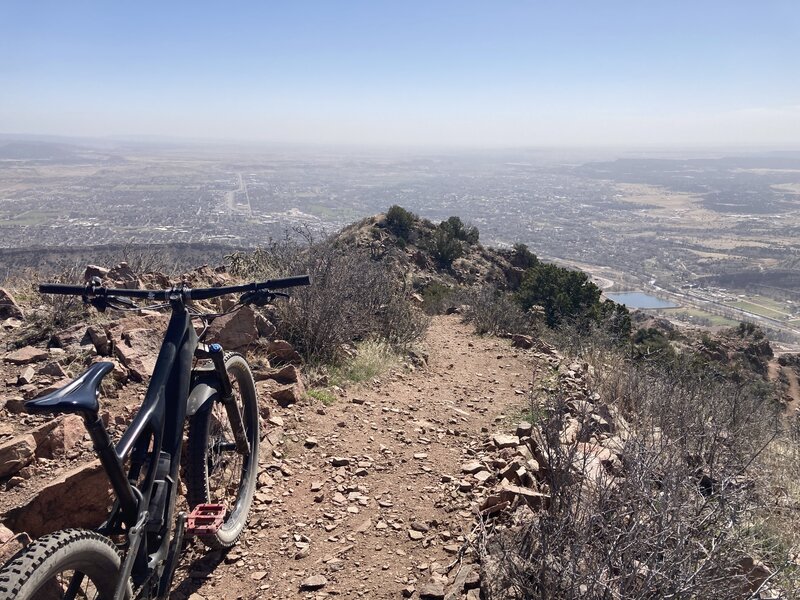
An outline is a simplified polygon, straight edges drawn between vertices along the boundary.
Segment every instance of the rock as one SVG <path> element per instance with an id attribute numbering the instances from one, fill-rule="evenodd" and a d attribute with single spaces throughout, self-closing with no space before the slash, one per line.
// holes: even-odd
<path id="1" fill-rule="evenodd" d="M 112 498 L 108 479 L 97 459 L 65 473 L 51 482 L 25 503 L 8 511 L 3 517 L 3 522 L 14 531 L 27 531 L 34 538 L 65 527 L 78 527 L 95 528 L 107 517 Z"/>
<path id="2" fill-rule="evenodd" d="M 350 459 L 345 457 L 333 457 L 331 461 L 334 467 L 344 467 L 350 465 Z"/>
<path id="3" fill-rule="evenodd" d="M 4 478 L 14 474 L 34 460 L 36 448 L 36 441 L 32 434 L 24 434 L 0 444 L 0 478 Z"/>
<path id="4" fill-rule="evenodd" d="M 409 529 L 408 531 L 408 535 L 411 540 L 416 541 L 422 540 L 424 537 L 424 533 L 417 531 L 413 529 Z"/>
<path id="5" fill-rule="evenodd" d="M 325 586 L 328 582 L 324 576 L 320 575 L 313 575 L 303 580 L 300 584 L 300 590 L 315 590 L 320 589 Z"/>
<path id="6" fill-rule="evenodd" d="M 5 356 L 5 361 L 13 364 L 24 365 L 35 362 L 39 362 L 48 358 L 49 354 L 46 350 L 37 348 L 30 346 L 26 346 Z"/>
<path id="7" fill-rule="evenodd" d="M 492 438 L 493 443 L 497 449 L 509 448 L 513 448 L 519 445 L 519 438 L 515 436 L 500 434 L 495 434 Z"/>
<path id="8" fill-rule="evenodd" d="M 279 369 L 275 369 L 265 374 L 265 377 L 276 381 L 283 384 L 297 383 L 302 381 L 301 380 L 300 374 L 296 366 L 289 364 L 291 365 L 286 365 Z"/>
<path id="9" fill-rule="evenodd" d="M 121 364 L 128 369 L 130 378 L 138 382 L 142 382 L 152 374 L 161 344 L 161 337 L 156 330 L 145 328 L 135 328 L 123 332 L 120 343 L 115 344 L 114 351 Z"/>
<path id="10" fill-rule="evenodd" d="M 532 424 L 526 421 L 521 421 L 517 426 L 516 433 L 517 437 L 529 437 L 532 432 Z"/>
<path id="11" fill-rule="evenodd" d="M 250 306 L 243 306 L 235 311 L 217 318 L 209 326 L 207 339 L 209 343 L 218 343 L 228 350 L 233 350 L 247 347 L 256 341 L 259 335 L 256 323 L 256 314 Z"/>
<path id="12" fill-rule="evenodd" d="M 470 461 L 462 465 L 462 472 L 469 474 L 473 474 L 479 472 L 485 468 L 483 464 L 479 461 Z"/>
<path id="13" fill-rule="evenodd" d="M 133 289 L 142 287 L 143 284 L 129 266 L 127 262 L 122 262 L 107 272 L 107 278 L 112 280 L 116 287 L 120 287 L 124 289 Z"/>
<path id="14" fill-rule="evenodd" d="M 533 340 L 534 339 L 530 336 L 519 334 L 512 334 L 512 346 L 517 347 L 524 349 L 528 349 L 532 348 L 534 344 Z"/>
<path id="15" fill-rule="evenodd" d="M 3 564 L 18 552 L 24 548 L 31 541 L 29 536 L 25 533 L 15 535 L 13 531 L 0 524 L 0 564 Z"/>
<path id="16" fill-rule="evenodd" d="M 297 383 L 283 386 L 269 393 L 271 396 L 281 407 L 287 407 L 302 400 L 305 394 L 305 390 L 301 383 Z"/>
<path id="17" fill-rule="evenodd" d="M 61 378 L 67 377 L 67 374 L 59 363 L 55 361 L 52 361 L 47 363 L 35 372 L 39 375 L 43 375 Z"/>
<path id="18" fill-rule="evenodd" d="M 444 600 L 445 594 L 444 585 L 439 581 L 432 580 L 422 585 L 419 589 L 419 596 L 421 600 Z"/>
<path id="19" fill-rule="evenodd" d="M 308 448 L 313 448 L 317 446 L 318 445 L 318 441 L 316 438 L 312 437 L 307 437 L 304 441 L 304 446 Z"/>
<path id="20" fill-rule="evenodd" d="M 85 324 L 78 324 L 55 333 L 50 337 L 50 345 L 63 349 L 91 344 L 91 340 L 87 334 Z"/>
<path id="21" fill-rule="evenodd" d="M 101 266 L 90 264 L 86 266 L 83 276 L 84 281 L 88 283 L 95 277 L 96 277 L 102 280 L 107 277 L 109 273 L 109 269 Z"/>
<path id="22" fill-rule="evenodd" d="M 11 414 L 19 414 L 25 412 L 25 399 L 17 397 L 13 397 L 6 400 L 5 407 L 6 411 Z M 36 387 L 34 386 L 23 386 L 23 391 L 25 387 Z"/>
<path id="23" fill-rule="evenodd" d="M 70 452 L 76 448 L 86 432 L 82 417 L 75 415 L 65 415 L 48 422 L 31 432 L 37 442 L 36 453 L 37 458 L 50 458 Z"/>
<path id="24" fill-rule="evenodd" d="M 267 345 L 267 354 L 270 359 L 274 359 L 280 362 L 287 363 L 300 363 L 302 359 L 290 343 L 284 340 L 274 340 Z"/>
<path id="25" fill-rule="evenodd" d="M 35 370 L 30 366 L 26 366 L 20 373 L 17 379 L 17 385 L 19 386 L 31 384 L 33 382 L 35 375 Z"/>
<path id="26" fill-rule="evenodd" d="M 15 319 L 24 320 L 24 314 L 22 310 L 16 302 L 11 293 L 4 288 L 0 288 L 0 319 Z"/>
<path id="27" fill-rule="evenodd" d="M 469 564 L 462 564 L 458 570 L 454 580 L 447 593 L 444 600 L 461 600 L 462 594 L 465 588 L 466 579 L 475 571 L 473 565 Z M 460 547 L 456 545 L 456 553 Z"/>
<path id="28" fill-rule="evenodd" d="M 99 326 L 91 325 L 86 329 L 86 334 L 94 345 L 96 350 L 99 355 L 106 356 L 111 353 L 112 342 L 107 332 Z"/>

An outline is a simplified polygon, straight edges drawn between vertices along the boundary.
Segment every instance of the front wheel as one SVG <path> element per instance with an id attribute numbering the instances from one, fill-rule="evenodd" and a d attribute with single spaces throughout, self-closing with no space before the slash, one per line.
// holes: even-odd
<path id="1" fill-rule="evenodd" d="M 191 507 L 207 503 L 224 505 L 226 509 L 223 524 L 215 534 L 199 536 L 206 545 L 213 549 L 225 549 L 235 544 L 246 524 L 255 490 L 258 462 L 259 440 L 259 416 L 256 389 L 252 374 L 244 357 L 237 353 L 228 353 L 225 357 L 225 366 L 232 384 L 234 400 L 239 409 L 250 449 L 248 456 L 237 452 L 235 440 L 226 408 L 218 397 L 192 417 L 189 424 L 187 474 L 187 501 Z"/>
<path id="2" fill-rule="evenodd" d="M 111 540 L 93 531 L 77 529 L 67 529 L 44 536 L 36 540 L 0 570 L 0 598 L 20 600 L 53 600 L 83 598 L 112 599 L 119 574 L 121 560 L 116 548 Z M 132 596 L 128 588 L 125 598 Z"/>

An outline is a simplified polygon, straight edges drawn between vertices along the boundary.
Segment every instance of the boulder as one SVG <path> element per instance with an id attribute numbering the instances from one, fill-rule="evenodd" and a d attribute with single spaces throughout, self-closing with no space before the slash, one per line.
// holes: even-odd
<path id="1" fill-rule="evenodd" d="M 21 469 L 29 464 L 34 460 L 36 448 L 36 441 L 32 434 L 23 434 L 0 444 L 0 478 L 7 477 L 16 473 Z"/>
<path id="2" fill-rule="evenodd" d="M 232 350 L 247 347 L 258 339 L 259 335 L 256 322 L 256 315 L 250 306 L 244 306 L 235 311 L 217 318 L 209 326 L 207 338 L 209 343 L 219 343 L 226 349 Z"/>
<path id="3" fill-rule="evenodd" d="M 303 384 L 300 382 L 283 386 L 269 393 L 272 397 L 280 406 L 285 408 L 302 400 L 305 394 L 305 390 Z"/>
<path id="4" fill-rule="evenodd" d="M 133 289 L 142 287 L 142 282 L 129 266 L 127 262 L 121 262 L 107 273 L 107 277 L 113 281 L 116 287 L 119 287 L 125 289 Z"/>
<path id="5" fill-rule="evenodd" d="M 9 510 L 2 519 L 6 526 L 15 531 L 25 531 L 35 538 L 65 527 L 78 527 L 95 528 L 107 517 L 112 498 L 108 479 L 98 460 L 96 460 L 71 470 L 52 481 L 24 504 Z"/>
<path id="6" fill-rule="evenodd" d="M 98 354 L 102 356 L 107 356 L 111 353 L 112 343 L 111 339 L 106 330 L 98 326 L 92 325 L 87 328 L 86 334 L 94 345 Z"/>
<path id="7" fill-rule="evenodd" d="M 37 348 L 30 346 L 26 346 L 5 356 L 5 361 L 13 364 L 24 365 L 44 360 L 49 358 L 49 353 L 44 349 Z"/>
<path id="8" fill-rule="evenodd" d="M 72 347 L 77 347 L 83 345 L 91 345 L 92 339 L 87 335 L 86 326 L 82 324 L 78 324 L 58 332 L 52 335 L 50 341 L 51 345 L 64 349 Z"/>
<path id="9" fill-rule="evenodd" d="M 86 266 L 83 276 L 84 282 L 89 282 L 96 277 L 102 280 L 107 277 L 109 273 L 109 269 L 101 266 L 91 264 Z"/>
<path id="10" fill-rule="evenodd" d="M 40 458 L 50 458 L 67 453 L 76 448 L 83 438 L 86 431 L 82 418 L 77 415 L 66 415 L 52 420 L 37 428 L 31 432 L 36 441 L 36 456 Z"/>
<path id="11" fill-rule="evenodd" d="M 513 334 L 511 338 L 512 340 L 512 346 L 517 347 L 524 349 L 528 349 L 532 348 L 534 344 L 533 337 L 521 334 Z"/>
<path id="12" fill-rule="evenodd" d="M 272 379 L 280 383 L 285 384 L 296 383 L 301 382 L 301 376 L 296 366 L 289 364 L 279 369 L 275 369 L 265 375 L 267 378 Z"/>
<path id="13" fill-rule="evenodd" d="M 291 344 L 284 340 L 274 340 L 268 344 L 267 349 L 268 357 L 284 363 L 300 363 L 302 360 L 298 352 L 296 352 Z"/>
<path id="14" fill-rule="evenodd" d="M 16 302 L 10 292 L 3 288 L 0 288 L 0 319 L 4 320 L 7 319 L 13 319 L 24 320 L 24 314 L 22 310 Z"/>
<path id="15" fill-rule="evenodd" d="M 115 344 L 114 351 L 121 364 L 128 369 L 130 378 L 139 382 L 143 381 L 151 375 L 157 358 L 161 342 L 160 335 L 155 329 L 137 328 L 123 331 L 120 343 Z"/>

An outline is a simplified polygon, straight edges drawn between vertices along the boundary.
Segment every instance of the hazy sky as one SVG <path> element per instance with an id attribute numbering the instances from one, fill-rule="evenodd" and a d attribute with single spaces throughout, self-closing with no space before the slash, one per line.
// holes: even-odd
<path id="1" fill-rule="evenodd" d="M 5 1 L 0 4 L 0 132 L 98 136 L 128 134 L 295 142 L 464 145 L 716 145 L 800 147 L 800 0 L 582 1 L 392 1 L 155 2 Z"/>

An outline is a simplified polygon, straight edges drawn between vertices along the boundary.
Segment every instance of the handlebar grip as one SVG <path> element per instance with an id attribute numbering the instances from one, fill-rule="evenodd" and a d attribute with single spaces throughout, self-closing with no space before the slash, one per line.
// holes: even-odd
<path id="1" fill-rule="evenodd" d="M 310 278 L 308 274 L 277 279 L 266 282 L 265 287 L 268 289 L 276 289 L 310 285 Z"/>
<path id="2" fill-rule="evenodd" d="M 48 283 L 44 284 L 40 284 L 38 289 L 40 293 L 47 294 L 76 295 L 83 295 L 86 291 L 86 287 L 81 285 L 69 285 L 61 284 Z"/>

